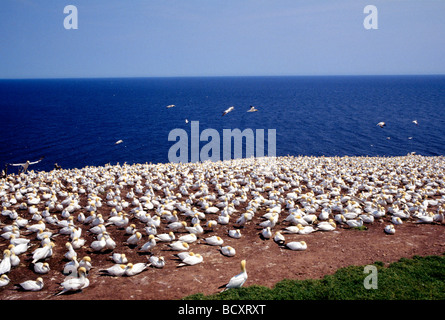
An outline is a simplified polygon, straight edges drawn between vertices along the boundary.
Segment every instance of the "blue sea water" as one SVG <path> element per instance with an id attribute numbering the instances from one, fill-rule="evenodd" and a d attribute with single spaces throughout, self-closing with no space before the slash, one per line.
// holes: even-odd
<path id="1" fill-rule="evenodd" d="M 276 155 L 351 156 L 398 156 L 413 152 L 428 156 L 445 154 L 445 76 L 333 76 L 329 77 L 224 77 L 91 79 L 0 80 L 0 164 L 32 161 L 44 156 L 44 160 L 31 168 L 37 170 L 51 170 L 56 162 L 64 168 L 80 168 L 85 166 L 123 163 L 168 162 L 168 151 L 176 142 L 167 140 L 170 131 L 181 127 L 190 135 L 191 121 L 199 121 L 200 131 L 210 128 L 217 130 L 222 138 L 222 129 L 264 129 L 266 138 L 268 129 L 276 129 Z M 224 118 L 221 112 L 231 106 L 236 108 Z M 252 113 L 246 112 L 252 104 L 260 111 Z M 383 129 L 375 125 L 381 121 L 387 122 Z M 175 104 L 174 108 L 166 109 L 169 104 Z M 122 138 L 123 143 L 115 145 Z M 201 142 L 201 147 L 208 142 Z"/>

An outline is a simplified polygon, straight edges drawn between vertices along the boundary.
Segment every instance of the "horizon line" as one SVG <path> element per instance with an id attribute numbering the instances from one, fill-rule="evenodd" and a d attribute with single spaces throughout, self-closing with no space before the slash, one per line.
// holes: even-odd
<path id="1" fill-rule="evenodd" d="M 351 77 L 405 77 L 428 76 L 445 76 L 445 73 L 415 73 L 411 74 L 323 74 L 304 74 L 300 75 L 296 74 L 280 75 L 192 75 L 148 76 L 77 76 L 55 77 L 28 77 L 6 78 L 0 78 L 0 81 L 15 80 L 62 80 L 101 79 L 155 79 L 160 78 L 164 79 L 173 78 L 242 78 L 269 77 L 273 78 L 284 77 Z"/>

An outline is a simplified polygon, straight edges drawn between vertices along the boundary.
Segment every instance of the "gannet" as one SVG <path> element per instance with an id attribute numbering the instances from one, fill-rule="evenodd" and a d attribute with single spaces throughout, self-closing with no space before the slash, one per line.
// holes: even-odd
<path id="1" fill-rule="evenodd" d="M 280 231 L 276 231 L 273 240 L 277 243 L 281 245 L 283 245 L 285 242 L 285 238 L 281 233 Z"/>
<path id="2" fill-rule="evenodd" d="M 175 236 L 173 232 L 170 231 L 169 233 L 165 233 L 156 235 L 155 238 L 156 241 L 166 242 L 170 242 L 174 240 L 175 240 Z"/>
<path id="3" fill-rule="evenodd" d="M 32 263 L 34 263 L 38 261 L 39 260 L 44 259 L 51 256 L 52 254 L 52 248 L 54 247 L 54 243 L 52 242 L 48 242 L 50 243 L 45 243 L 43 247 L 37 248 L 37 249 L 33 251 L 33 259 Z"/>
<path id="4" fill-rule="evenodd" d="M 133 276 L 138 274 L 142 272 L 146 269 L 147 265 L 146 263 L 138 263 L 132 264 L 134 263 L 128 263 L 125 270 L 125 275 L 128 276 Z"/>
<path id="5" fill-rule="evenodd" d="M 42 289 L 44 285 L 43 280 L 41 277 L 38 277 L 35 281 L 33 280 L 28 280 L 21 283 L 20 284 L 23 290 L 30 291 L 38 291 Z"/>
<path id="6" fill-rule="evenodd" d="M 16 166 L 21 166 L 22 168 L 22 172 L 25 174 L 30 164 L 31 165 L 36 164 L 42 161 L 44 157 L 41 157 L 39 160 L 31 162 L 28 160 L 24 163 L 13 164 L 9 164 L 7 165 Z"/>
<path id="7" fill-rule="evenodd" d="M 3 287 L 9 284 L 10 280 L 8 276 L 6 274 L 2 274 L 0 277 L 0 287 Z"/>
<path id="8" fill-rule="evenodd" d="M 411 122 L 415 124 L 418 125 L 418 121 L 417 120 L 414 120 Z"/>
<path id="9" fill-rule="evenodd" d="M 232 257 L 236 254 L 236 250 L 233 247 L 229 246 L 222 246 L 220 250 L 223 255 L 227 256 Z"/>
<path id="10" fill-rule="evenodd" d="M 123 142 L 123 140 L 119 140 L 115 142 L 115 145 L 117 145 Z"/>
<path id="11" fill-rule="evenodd" d="M 142 238 L 142 234 L 139 232 L 137 232 L 132 235 L 126 240 L 126 243 L 130 245 L 137 245 L 138 243 Z"/>
<path id="12" fill-rule="evenodd" d="M 113 255 L 111 257 L 113 261 L 117 264 L 124 264 L 128 263 L 128 260 L 125 254 L 126 253 L 113 253 Z"/>
<path id="13" fill-rule="evenodd" d="M 0 274 L 4 274 L 10 272 L 11 268 L 11 262 L 10 258 L 11 254 L 10 250 L 6 249 L 3 252 L 3 258 L 1 262 L 0 263 Z"/>
<path id="14" fill-rule="evenodd" d="M 165 262 L 164 257 L 161 257 L 151 256 L 148 258 L 149 264 L 148 263 L 147 267 L 152 266 L 158 268 L 163 268 L 165 266 Z"/>
<path id="15" fill-rule="evenodd" d="M 240 264 L 241 264 L 241 268 L 242 272 L 237 275 L 232 277 L 227 284 L 220 287 L 225 287 L 225 289 L 223 291 L 233 288 L 240 288 L 246 281 L 248 277 L 246 269 L 246 260 L 242 260 Z"/>
<path id="16" fill-rule="evenodd" d="M 290 242 L 286 244 L 286 248 L 287 247 L 292 250 L 298 251 L 302 251 L 307 249 L 307 245 L 305 241 L 298 241 L 300 242 L 294 241 L 296 242 Z"/>
<path id="17" fill-rule="evenodd" d="M 197 239 L 197 238 L 196 234 L 192 233 L 185 235 L 179 237 L 178 240 L 181 241 L 185 242 L 190 244 L 191 243 L 195 242 Z"/>
<path id="18" fill-rule="evenodd" d="M 208 245 L 218 246 L 222 245 L 224 241 L 223 240 L 223 239 L 218 236 L 212 236 L 204 239 L 205 243 L 210 244 Z"/>
<path id="19" fill-rule="evenodd" d="M 156 245 L 156 243 L 155 236 L 151 234 L 149 236 L 149 241 L 142 245 L 142 246 L 139 250 L 144 252 L 151 251 Z"/>
<path id="20" fill-rule="evenodd" d="M 189 248 L 189 246 L 186 242 L 180 241 L 179 240 L 169 244 L 167 245 L 173 250 L 178 251 L 182 251 L 190 249 Z"/>
<path id="21" fill-rule="evenodd" d="M 69 242 L 68 241 L 65 245 L 66 249 L 68 250 L 64 255 L 65 258 L 69 260 L 72 260 L 73 257 L 77 257 L 77 253 L 74 249 L 71 243 Z"/>
<path id="22" fill-rule="evenodd" d="M 60 295 L 65 293 L 69 291 L 76 291 L 81 290 L 89 286 L 89 280 L 86 276 L 86 269 L 83 267 L 79 267 L 77 271 L 77 277 L 71 276 L 67 277 L 61 284 L 62 288 L 64 289 L 55 295 Z"/>
<path id="23" fill-rule="evenodd" d="M 106 269 L 101 270 L 99 271 L 103 271 L 110 275 L 115 276 L 123 276 L 125 273 L 127 266 L 124 264 L 116 264 Z"/>
<path id="24" fill-rule="evenodd" d="M 254 106 L 250 106 L 250 109 L 246 112 L 254 112 L 258 111 Z"/>
<path id="25" fill-rule="evenodd" d="M 175 107 L 175 105 L 173 104 L 168 105 L 166 106 L 167 110 L 169 108 Z"/>
<path id="26" fill-rule="evenodd" d="M 395 230 L 394 225 L 390 224 L 390 225 L 385 226 L 384 231 L 385 233 L 390 234 L 395 234 Z"/>
<path id="27" fill-rule="evenodd" d="M 50 268 L 49 264 L 46 262 L 38 262 L 34 264 L 34 272 L 38 273 L 39 274 L 45 274 L 49 272 Z"/>
<path id="28" fill-rule="evenodd" d="M 377 126 L 380 126 L 381 128 L 385 126 L 386 124 L 386 123 L 382 121 L 382 122 L 377 123 Z"/>
<path id="29" fill-rule="evenodd" d="M 190 265 L 190 266 L 198 264 L 202 262 L 203 261 L 203 257 L 199 254 L 194 254 L 196 255 L 190 255 L 182 260 L 182 263 L 179 264 L 178 267 L 187 266 L 185 265 Z"/>
<path id="30" fill-rule="evenodd" d="M 223 116 L 234 110 L 234 106 L 232 106 L 230 107 L 223 112 L 222 116 Z"/>
<path id="31" fill-rule="evenodd" d="M 266 239 L 270 239 L 272 236 L 272 232 L 270 227 L 268 225 L 266 228 L 262 229 L 261 233 L 262 237 Z"/>

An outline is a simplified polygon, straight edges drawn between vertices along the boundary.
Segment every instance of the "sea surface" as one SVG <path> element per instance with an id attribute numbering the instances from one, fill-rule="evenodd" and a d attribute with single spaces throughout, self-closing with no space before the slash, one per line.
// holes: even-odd
<path id="1" fill-rule="evenodd" d="M 206 129 L 218 130 L 222 141 L 224 129 L 264 129 L 265 154 L 267 155 L 268 129 L 275 129 L 276 155 L 345 156 L 399 156 L 413 152 L 427 156 L 445 155 L 445 76 L 331 76 L 327 77 L 210 77 L 168 78 L 77 79 L 0 80 L 0 168 L 6 163 L 33 161 L 45 157 L 41 162 L 29 168 L 36 170 L 51 170 L 56 162 L 64 168 L 78 168 L 120 163 L 169 163 L 169 151 L 176 142 L 167 138 L 173 129 L 184 129 L 191 144 L 191 121 L 199 121 L 199 133 Z M 223 111 L 233 105 L 235 110 L 222 117 Z M 258 112 L 247 113 L 251 105 L 257 108 Z M 382 120 L 387 124 L 382 128 L 375 125 Z M 198 144 L 200 149 L 208 143 L 205 139 Z M 18 167 L 10 168 L 10 172 L 16 172 Z M 175 107 L 165 108 L 173 103 Z"/>

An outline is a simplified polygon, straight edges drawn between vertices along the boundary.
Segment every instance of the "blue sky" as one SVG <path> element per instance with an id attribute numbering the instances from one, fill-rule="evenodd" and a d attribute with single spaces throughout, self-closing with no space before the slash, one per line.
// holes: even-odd
<path id="1" fill-rule="evenodd" d="M 386 0 L 382 1 L 362 0 L 165 0 L 43 0 L 0 0 L 0 78 L 116 77 L 191 76 L 287 75 L 445 74 L 445 0 Z M 366 30 L 363 26 L 364 6 L 374 4 L 378 10 L 378 30 Z M 63 23 L 66 16 L 62 11 L 66 5 L 75 5 L 78 10 L 78 30 L 65 30 Z"/>

